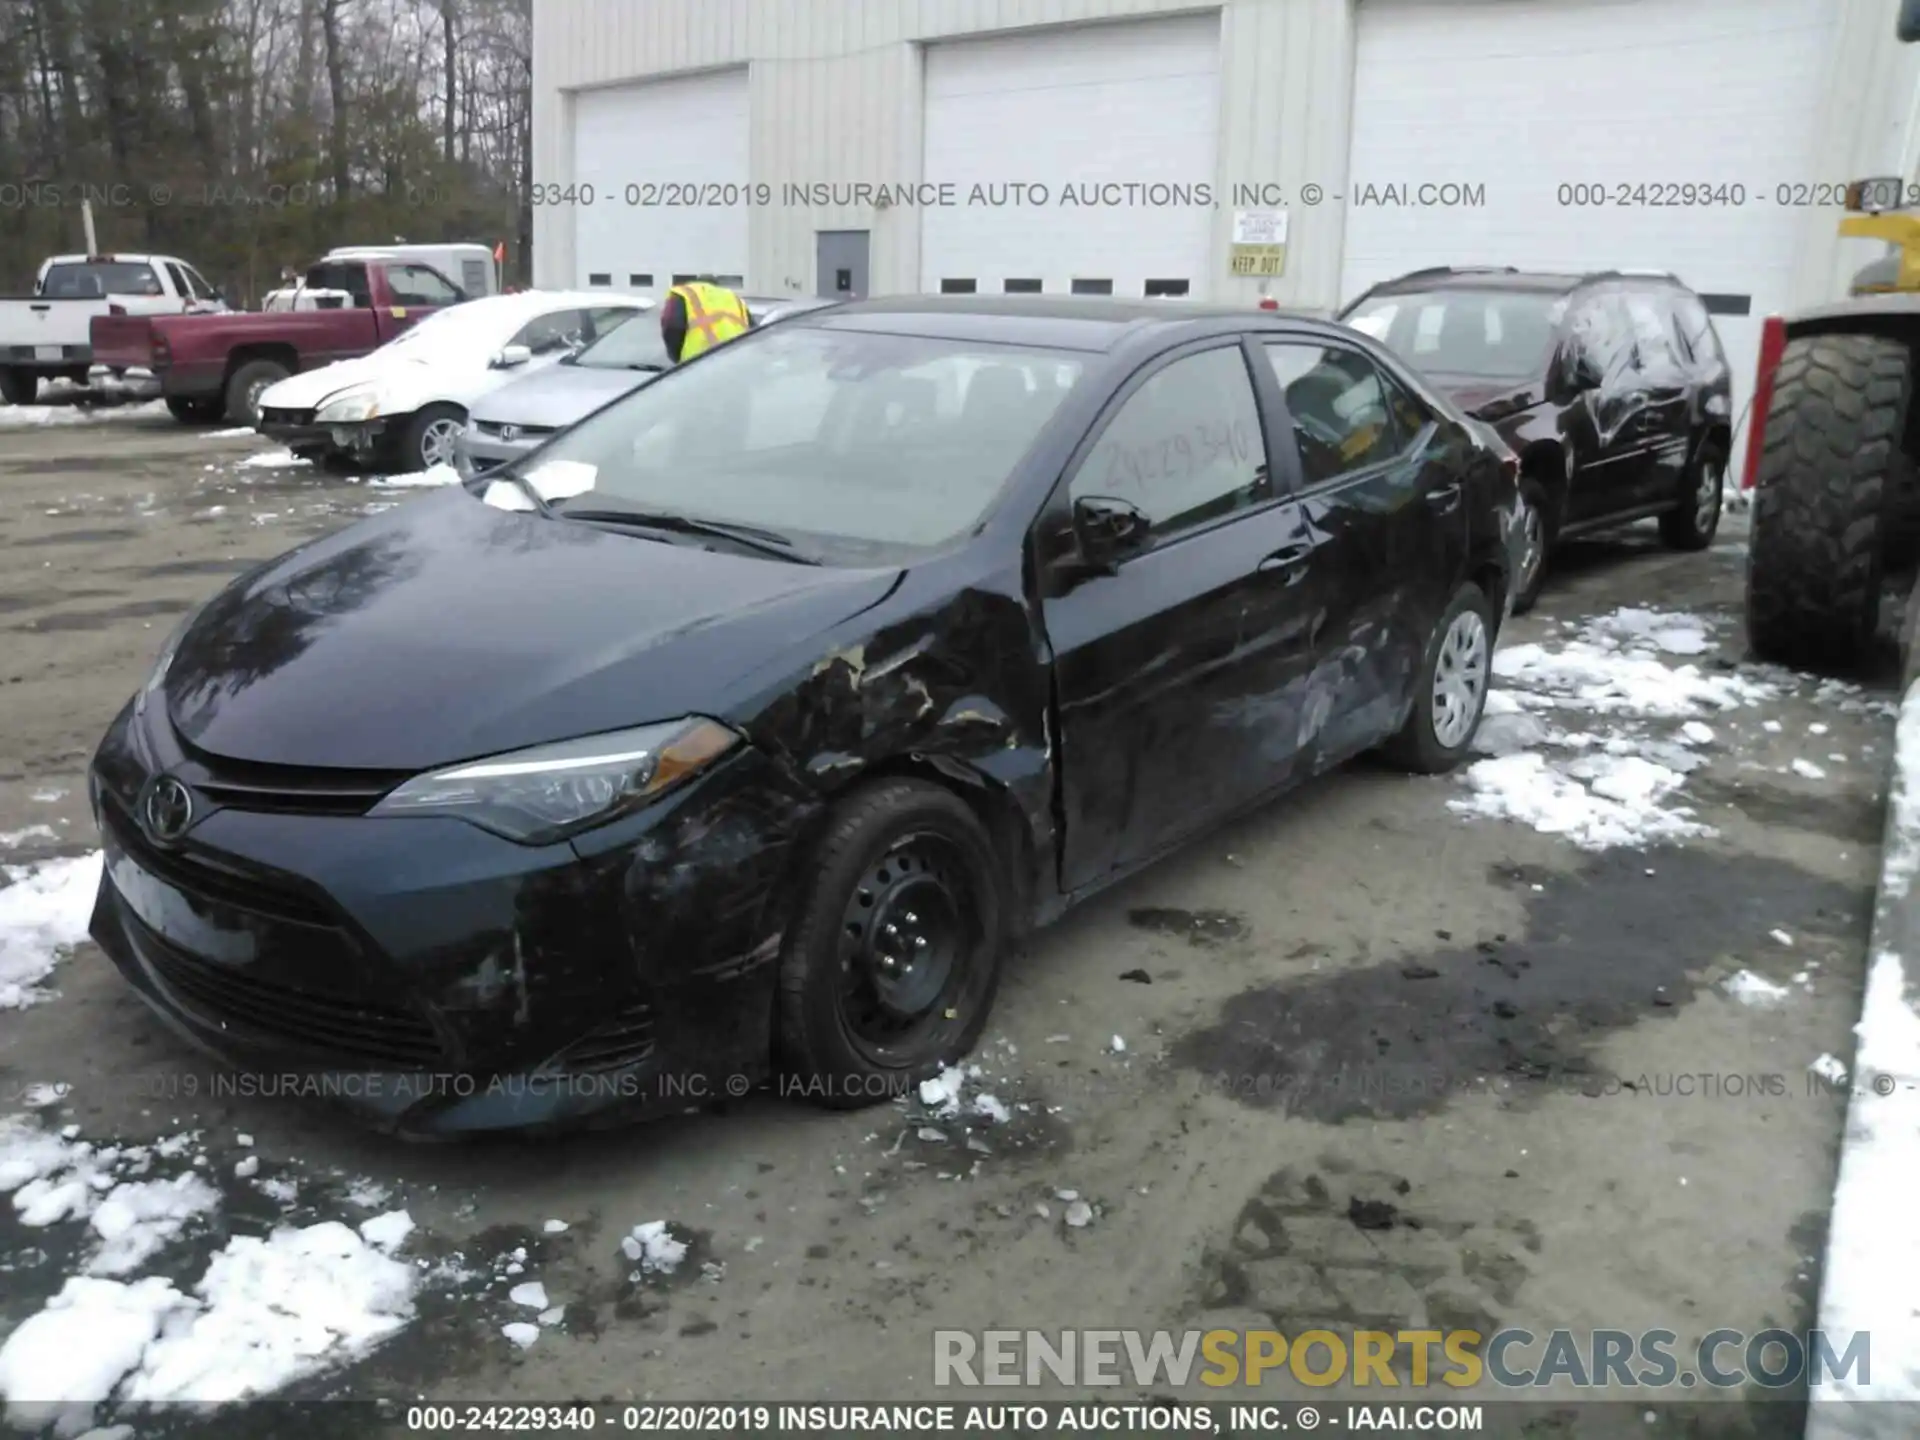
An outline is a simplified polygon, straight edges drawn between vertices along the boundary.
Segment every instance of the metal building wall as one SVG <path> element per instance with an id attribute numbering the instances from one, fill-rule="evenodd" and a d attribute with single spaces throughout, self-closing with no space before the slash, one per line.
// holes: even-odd
<path id="1" fill-rule="evenodd" d="M 1351 76 L 1352 0 L 1227 0 L 1217 5 L 1184 5 L 1166 0 L 539 0 L 534 29 L 534 169 L 536 182 L 564 185 L 571 179 L 571 90 L 747 64 L 751 76 L 752 179 L 779 188 L 789 182 L 914 182 L 921 176 L 922 44 L 978 34 L 1172 14 L 1213 12 L 1221 15 L 1222 102 L 1212 298 L 1252 300 L 1261 282 L 1226 275 L 1233 183 L 1273 183 L 1294 197 L 1310 182 L 1336 193 L 1344 182 Z M 870 230 L 873 293 L 914 291 L 919 281 L 919 212 L 909 208 L 784 208 L 777 205 L 751 216 L 748 289 L 763 293 L 813 293 L 816 230 Z M 1329 307 L 1336 302 L 1342 236 L 1339 207 L 1293 205 L 1287 273 L 1266 286 L 1282 303 Z M 564 207 L 542 206 L 534 215 L 535 279 L 546 286 L 574 280 L 573 217 Z M 646 179 L 645 154 L 673 137 L 635 136 L 633 179 Z"/>

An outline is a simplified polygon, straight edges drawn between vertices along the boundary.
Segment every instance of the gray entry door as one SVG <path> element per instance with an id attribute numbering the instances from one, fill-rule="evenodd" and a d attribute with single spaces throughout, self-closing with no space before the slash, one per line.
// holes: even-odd
<path id="1" fill-rule="evenodd" d="M 869 231 L 817 231 L 817 295 L 824 299 L 848 300 L 865 298 L 868 294 L 869 274 Z"/>

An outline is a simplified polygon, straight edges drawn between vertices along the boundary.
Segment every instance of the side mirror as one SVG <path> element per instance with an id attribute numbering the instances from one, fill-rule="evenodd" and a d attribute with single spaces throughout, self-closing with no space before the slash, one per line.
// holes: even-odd
<path id="1" fill-rule="evenodd" d="M 1898 14 L 1896 36 L 1901 43 L 1912 43 L 1920 40 L 1920 0 L 1902 0 Z"/>
<path id="2" fill-rule="evenodd" d="M 1564 371 L 1569 388 L 1576 394 L 1600 388 L 1604 379 L 1589 352 L 1569 352 L 1565 360 Z"/>
<path id="3" fill-rule="evenodd" d="M 1150 532 L 1150 523 L 1146 514 L 1129 501 L 1109 496 L 1086 496 L 1074 501 L 1072 509 L 1072 528 L 1077 560 L 1088 571 L 1098 574 L 1115 574 L 1121 561 L 1144 548 Z"/>
<path id="4" fill-rule="evenodd" d="M 532 358 L 532 352 L 528 347 L 521 345 L 507 345 L 493 358 L 492 369 L 511 369 L 527 364 Z"/>

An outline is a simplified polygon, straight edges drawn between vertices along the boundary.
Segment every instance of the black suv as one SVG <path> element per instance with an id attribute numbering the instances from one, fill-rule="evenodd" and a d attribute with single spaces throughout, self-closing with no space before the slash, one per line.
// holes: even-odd
<path id="1" fill-rule="evenodd" d="M 1731 371 L 1703 300 L 1671 275 L 1621 271 L 1577 275 L 1445 267 L 1420 271 L 1374 286 L 1345 308 L 1339 319 L 1383 342 L 1474 416 L 1491 424 L 1522 461 L 1526 544 L 1515 600 L 1516 612 L 1532 606 L 1544 578 L 1547 556 L 1560 539 L 1657 515 L 1665 543 L 1685 551 L 1708 548 L 1717 530 L 1732 429 Z"/>

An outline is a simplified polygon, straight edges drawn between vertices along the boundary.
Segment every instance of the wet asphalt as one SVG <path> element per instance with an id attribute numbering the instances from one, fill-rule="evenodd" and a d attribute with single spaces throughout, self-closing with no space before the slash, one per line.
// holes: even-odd
<path id="1" fill-rule="evenodd" d="M 347 1195 L 356 1178 L 379 1179 L 418 1221 L 415 1249 L 471 1276 L 423 1291 L 417 1322 L 387 1349 L 301 1393 L 515 1399 L 942 1399 L 931 1382 L 934 1328 L 1439 1325 L 1706 1332 L 1810 1325 L 1845 1098 L 1806 1072 L 1824 1051 L 1848 1060 L 1861 987 L 1891 721 L 1817 702 L 1810 685 L 1745 717 L 1687 792 L 1721 833 L 1674 849 L 1587 855 L 1529 829 L 1449 813 L 1458 786 L 1357 764 L 1197 845 L 1071 916 L 1014 960 L 978 1062 L 1014 1119 L 940 1129 L 893 1109 L 830 1116 L 769 1096 L 633 1129 L 555 1141 L 412 1146 L 374 1136 L 309 1103 L 241 1098 L 149 1017 L 90 945 L 64 963 L 54 1001 L 0 1018 L 0 1085 L 12 1102 L 33 1082 L 71 1086 L 56 1115 L 91 1138 L 135 1141 L 198 1129 L 230 1199 L 220 1227 L 173 1250 L 158 1271 L 190 1281 L 231 1228 L 366 1215 Z M 0 829 L 15 864 L 93 848 L 83 769 L 97 735 L 139 681 L 175 618 L 241 568 L 405 497 L 340 477 L 236 468 L 258 444 L 184 429 L 163 416 L 0 433 Z M 1691 611 L 1728 622 L 1718 662 L 1737 663 L 1742 536 L 1736 524 L 1706 556 L 1667 555 L 1648 533 L 1580 545 L 1514 640 L 1628 604 Z M 1621 1411 L 1535 1434 L 1797 1434 L 1792 1393 L 1761 1406 L 1749 1394 L 1670 1429 Z M 0 1325 L 16 1323 L 57 1289 L 74 1256 L 0 1214 Z M 500 1337 L 512 1313 L 498 1261 L 518 1248 L 567 1319 L 522 1353 Z M 649 1219 L 669 1219 L 695 1249 L 672 1280 L 632 1281 L 618 1238 Z M 270 1177 L 302 1181 L 291 1209 L 230 1176 L 245 1131 Z M 1754 1009 L 1718 988 L 1741 968 L 1790 986 L 1789 1001 Z M 1062 1188 L 1093 1203 L 1091 1226 L 1063 1224 Z M 1779 770 L 1803 752 L 1829 769 L 1817 782 Z"/>

